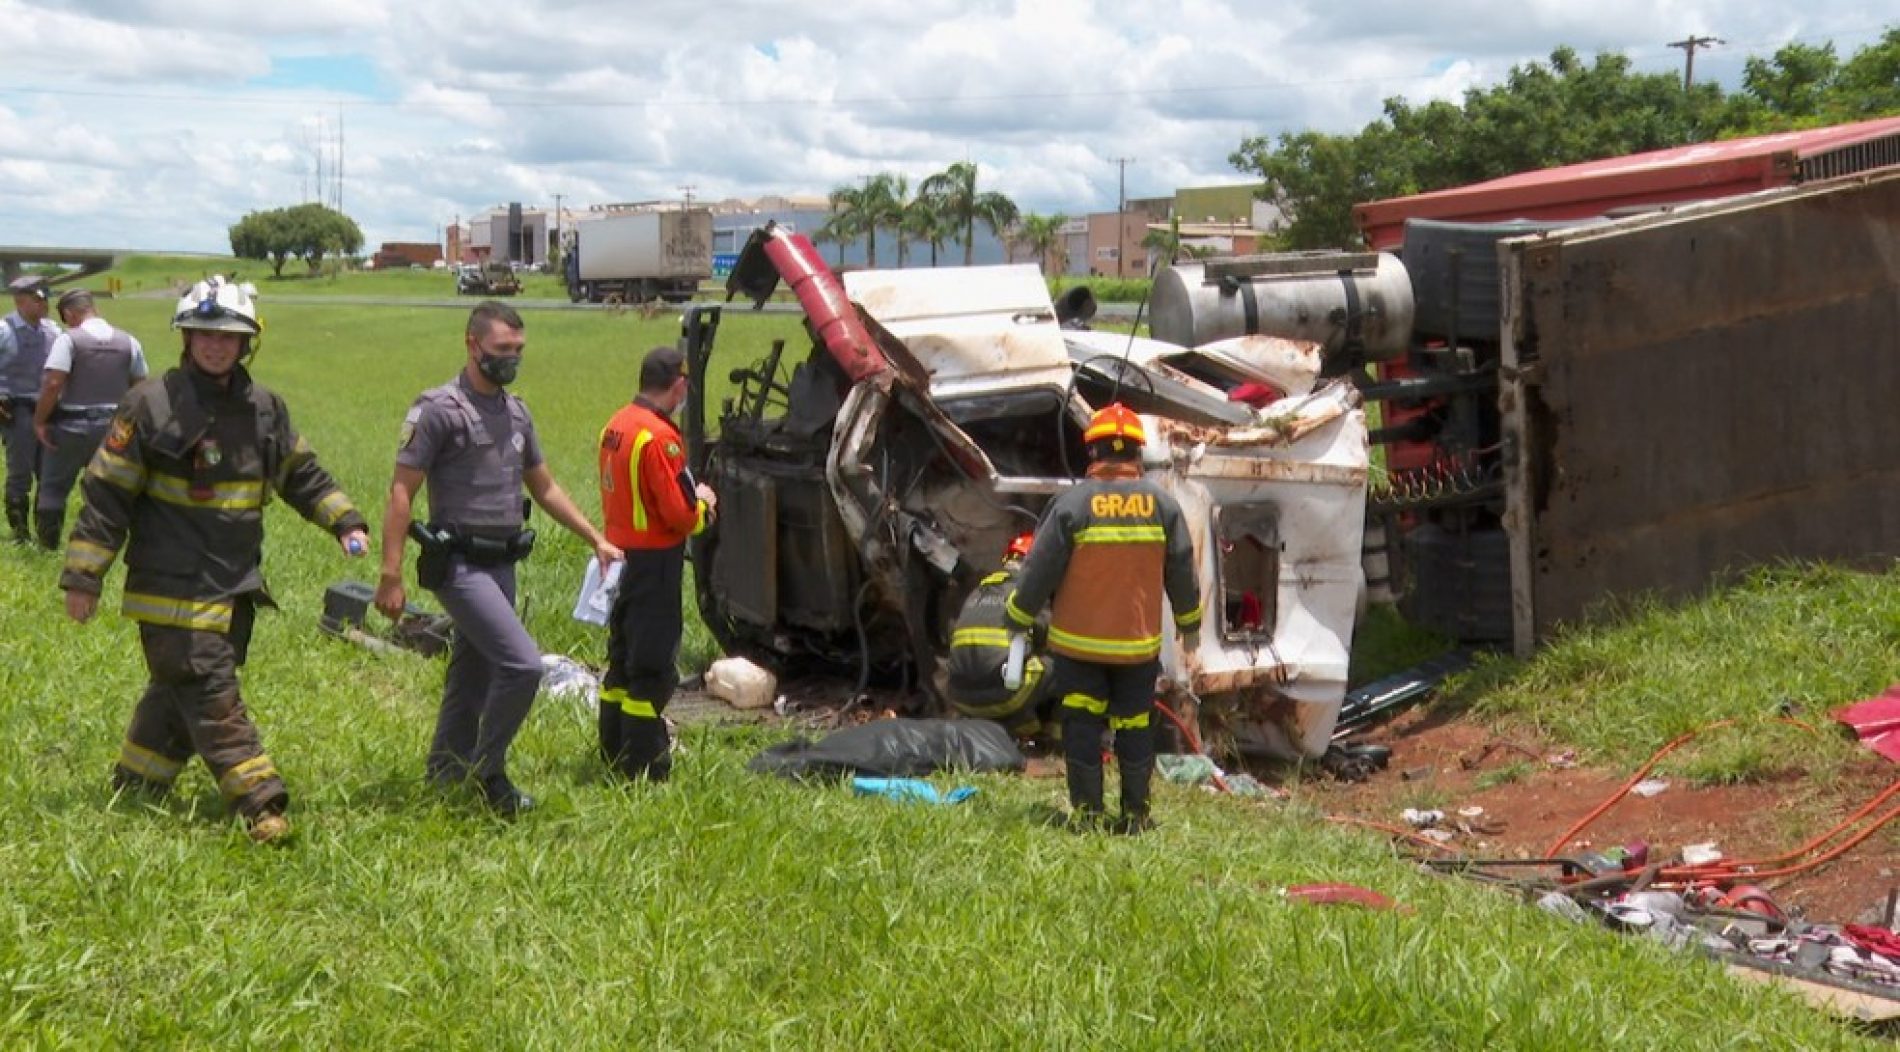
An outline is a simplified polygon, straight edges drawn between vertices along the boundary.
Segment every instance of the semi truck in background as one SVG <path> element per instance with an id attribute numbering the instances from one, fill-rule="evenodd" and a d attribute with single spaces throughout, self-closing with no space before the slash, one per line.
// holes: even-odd
<path id="1" fill-rule="evenodd" d="M 568 235 L 564 251 L 564 273 L 571 302 L 644 303 L 660 298 L 673 303 L 689 300 L 697 293 L 700 283 L 712 275 L 712 215 L 708 209 L 666 207 L 607 212 L 578 218 Z"/>

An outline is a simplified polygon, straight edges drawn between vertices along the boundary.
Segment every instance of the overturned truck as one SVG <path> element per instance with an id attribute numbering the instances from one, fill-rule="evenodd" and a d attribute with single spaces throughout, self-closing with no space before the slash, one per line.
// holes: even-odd
<path id="1" fill-rule="evenodd" d="M 788 669 L 819 668 L 910 687 L 905 695 L 937 704 L 941 663 L 962 598 L 999 564 L 1008 538 L 1035 525 L 1048 501 L 1083 474 L 1082 433 L 1093 410 L 1117 399 L 1142 414 L 1150 436 L 1143 469 L 1180 502 L 1189 524 L 1208 622 L 1193 653 L 1170 637 L 1161 656 L 1170 703 L 1200 715 L 1204 728 L 1237 748 L 1289 757 L 1322 755 L 1330 742 L 1346 685 L 1350 642 L 1363 580 L 1360 557 L 1368 466 L 1366 426 L 1357 389 L 1331 362 L 1356 362 L 1403 347 L 1410 321 L 1409 287 L 1349 261 L 1321 260 L 1288 315 L 1313 319 L 1311 339 L 1249 334 L 1189 346 L 1065 326 L 1036 267 L 1016 266 L 831 274 L 804 237 L 768 225 L 748 242 L 727 288 L 762 303 L 784 281 L 803 307 L 813 346 L 793 352 L 778 343 L 757 364 L 732 371 L 738 393 L 719 408 L 716 437 L 702 402 L 689 404 L 685 420 L 695 471 L 721 493 L 721 517 L 694 545 L 702 619 L 724 648 Z M 683 340 L 696 373 L 709 364 L 718 328 L 716 308 L 688 313 Z"/>

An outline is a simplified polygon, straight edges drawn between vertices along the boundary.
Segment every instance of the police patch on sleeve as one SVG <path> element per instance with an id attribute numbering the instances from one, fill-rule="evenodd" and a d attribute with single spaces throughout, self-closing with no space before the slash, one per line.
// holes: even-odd
<path id="1" fill-rule="evenodd" d="M 399 433 L 399 449 L 407 448 L 414 436 L 415 428 L 421 413 L 421 406 L 412 407 L 405 417 Z"/>
<path id="2" fill-rule="evenodd" d="M 525 435 L 517 431 L 512 437 L 512 444 L 514 451 L 518 454 L 524 451 L 525 445 Z"/>
<path id="3" fill-rule="evenodd" d="M 122 416 L 114 419 L 103 445 L 110 451 L 114 453 L 122 453 L 130 444 L 133 434 L 133 427 L 128 419 Z"/>

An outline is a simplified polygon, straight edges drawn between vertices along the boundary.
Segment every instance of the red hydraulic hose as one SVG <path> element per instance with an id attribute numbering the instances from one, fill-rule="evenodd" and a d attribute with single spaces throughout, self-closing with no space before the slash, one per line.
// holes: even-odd
<path id="1" fill-rule="evenodd" d="M 1232 791 L 1218 765 L 1206 752 L 1196 732 L 1166 705 L 1157 699 L 1155 703 L 1156 708 L 1178 728 L 1195 753 L 1209 759 L 1214 768 L 1213 780 L 1216 786 L 1222 793 L 1231 793 Z"/>
<path id="2" fill-rule="evenodd" d="M 1735 725 L 1737 720 L 1726 718 L 1682 734 L 1661 748 L 1616 791 L 1607 799 L 1558 837 L 1544 852 L 1547 857 L 1556 857 L 1570 840 L 1617 804 L 1667 755 L 1704 732 Z M 1819 733 L 1812 725 L 1793 718 L 1777 717 L 1775 721 L 1795 726 L 1811 733 Z"/>
<path id="3" fill-rule="evenodd" d="M 1900 781 L 1896 781 L 1855 812 L 1824 832 L 1796 848 L 1781 854 L 1759 859 L 1739 860 L 1725 860 L 1717 862 L 1673 867 L 1672 871 L 1678 874 L 1693 872 L 1726 870 L 1747 866 L 1769 866 L 1791 862 L 1813 852 L 1863 818 L 1900 791 Z"/>

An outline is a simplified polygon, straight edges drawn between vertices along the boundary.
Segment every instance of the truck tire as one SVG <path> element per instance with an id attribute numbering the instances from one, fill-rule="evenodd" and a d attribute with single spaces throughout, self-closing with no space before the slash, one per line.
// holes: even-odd
<path id="1" fill-rule="evenodd" d="M 1413 218 L 1405 222 L 1402 258 L 1412 283 L 1415 303 L 1414 330 L 1420 334 L 1450 338 L 1455 320 L 1458 340 L 1495 343 L 1500 339 L 1501 316 L 1497 243 L 1501 240 L 1578 225 L 1578 221 L 1542 221 L 1520 220 L 1490 223 L 1449 222 Z"/>

